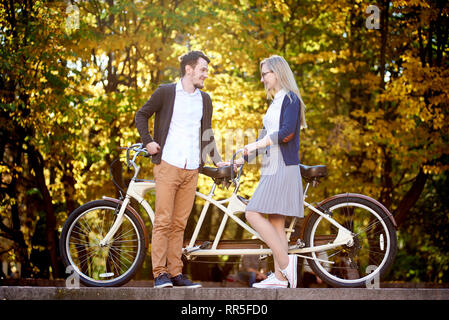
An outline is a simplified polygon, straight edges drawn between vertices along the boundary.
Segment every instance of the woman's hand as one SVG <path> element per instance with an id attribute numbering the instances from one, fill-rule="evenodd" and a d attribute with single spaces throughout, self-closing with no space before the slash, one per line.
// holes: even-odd
<path id="1" fill-rule="evenodd" d="M 243 148 L 243 152 L 245 156 L 247 156 L 258 149 L 264 148 L 273 144 L 273 143 L 268 135 L 262 139 L 255 142 L 247 145 Z"/>
<path id="2" fill-rule="evenodd" d="M 258 149 L 257 144 L 257 142 L 255 142 L 250 144 L 249 144 L 245 146 L 244 145 L 243 152 L 246 157 L 247 156 L 251 153 Z"/>

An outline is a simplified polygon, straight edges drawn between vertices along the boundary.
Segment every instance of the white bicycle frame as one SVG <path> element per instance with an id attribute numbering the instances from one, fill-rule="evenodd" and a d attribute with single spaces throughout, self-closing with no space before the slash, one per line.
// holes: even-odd
<path id="1" fill-rule="evenodd" d="M 246 205 L 238 198 L 236 193 L 238 185 L 229 198 L 221 200 L 216 200 L 213 198 L 217 184 L 214 182 L 208 196 L 196 191 L 196 196 L 201 198 L 206 201 L 203 208 L 189 243 L 182 251 L 188 259 L 199 256 L 238 255 L 271 255 L 272 251 L 268 248 L 250 249 L 219 249 L 218 246 L 229 217 L 252 235 L 254 239 L 258 239 L 263 240 L 259 234 L 252 228 L 238 217 L 237 213 L 245 212 Z M 154 212 L 151 206 L 144 198 L 145 194 L 149 191 L 156 188 L 154 180 L 137 179 L 140 167 L 135 164 L 135 159 L 139 153 L 136 153 L 131 162 L 135 169 L 135 173 L 128 187 L 125 198 L 122 204 L 116 220 L 104 239 L 100 241 L 100 246 L 107 245 L 119 228 L 123 220 L 125 210 L 131 198 L 133 198 L 141 204 L 148 216 L 152 224 L 154 223 Z M 333 264 L 333 262 L 312 257 L 300 255 L 307 253 L 324 251 L 344 245 L 352 246 L 353 242 L 353 234 L 347 229 L 334 220 L 331 216 L 317 209 L 305 201 L 304 206 L 323 217 L 338 229 L 338 233 L 335 239 L 331 243 L 309 247 L 303 247 L 296 245 L 289 247 L 289 253 L 298 255 L 300 257 L 314 260 L 326 263 Z M 195 246 L 196 242 L 210 204 L 214 205 L 221 210 L 224 214 L 214 240 L 210 249 L 201 249 L 200 246 Z M 290 240 L 290 235 L 294 232 L 294 228 L 296 221 L 294 217 L 286 231 L 287 242 Z M 307 192 L 309 185 L 308 183 L 304 192 L 304 199 L 307 197 Z"/>
<path id="2" fill-rule="evenodd" d="M 245 212 L 246 205 L 238 198 L 235 192 L 228 198 L 223 200 L 217 200 L 213 199 L 216 184 L 214 183 L 209 194 L 205 195 L 196 191 L 196 196 L 201 198 L 206 201 L 199 218 L 188 246 L 184 248 L 184 252 L 188 258 L 199 256 L 236 255 L 271 255 L 272 251 L 268 248 L 250 249 L 218 249 L 218 245 L 220 241 L 229 217 L 233 220 L 240 226 L 250 233 L 255 238 L 264 241 L 259 234 L 235 214 Z M 332 264 L 333 262 L 300 255 L 306 253 L 323 251 L 338 247 L 342 245 L 352 245 L 353 239 L 352 233 L 338 223 L 328 215 L 323 213 L 304 201 L 304 205 L 324 218 L 334 225 L 339 230 L 337 236 L 332 243 L 311 247 L 302 248 L 296 245 L 290 246 L 289 253 L 296 254 L 301 257 L 318 261 Z M 211 203 L 221 210 L 224 214 L 210 249 L 197 249 L 195 245 L 205 217 Z M 286 236 L 288 242 L 293 231 L 297 218 L 293 218 L 288 228 L 286 228 Z M 306 191 L 303 196 L 306 197 Z"/>

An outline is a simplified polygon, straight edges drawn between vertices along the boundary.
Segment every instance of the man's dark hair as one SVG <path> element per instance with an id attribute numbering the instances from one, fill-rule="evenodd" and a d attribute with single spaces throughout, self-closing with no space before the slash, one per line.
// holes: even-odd
<path id="1" fill-rule="evenodd" d="M 181 75 L 182 78 L 185 74 L 185 69 L 186 65 L 190 65 L 193 68 L 195 68 L 199 58 L 202 58 L 208 62 L 206 63 L 210 63 L 210 60 L 203 52 L 199 51 L 192 51 L 182 55 L 179 59 L 180 63 Z"/>

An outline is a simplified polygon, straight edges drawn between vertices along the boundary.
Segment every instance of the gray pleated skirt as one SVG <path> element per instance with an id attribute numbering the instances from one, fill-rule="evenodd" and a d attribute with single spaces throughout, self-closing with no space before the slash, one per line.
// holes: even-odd
<path id="1" fill-rule="evenodd" d="M 285 165 L 282 155 L 278 145 L 274 145 L 269 148 L 267 153 L 263 154 L 260 180 L 259 184 L 249 202 L 245 211 L 253 211 L 265 214 L 278 214 L 286 216 L 298 217 L 300 218 L 304 217 L 303 194 L 303 189 L 299 165 Z"/>

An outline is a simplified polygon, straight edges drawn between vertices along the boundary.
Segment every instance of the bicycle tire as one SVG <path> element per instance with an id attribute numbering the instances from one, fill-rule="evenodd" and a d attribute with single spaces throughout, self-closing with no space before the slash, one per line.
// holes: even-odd
<path id="1" fill-rule="evenodd" d="M 397 249 L 397 237 L 395 227 L 386 213 L 375 202 L 368 199 L 348 196 L 350 197 L 341 197 L 325 201 L 321 208 L 340 224 L 345 227 L 353 233 L 353 243 L 325 251 L 310 253 L 311 257 L 333 262 L 333 264 L 313 260 L 309 260 L 310 267 L 323 281 L 334 287 L 351 287 L 376 286 L 380 285 L 380 280 L 388 271 L 393 263 Z M 314 211 L 307 224 L 304 232 L 306 247 L 311 247 L 320 243 L 335 239 L 338 229 Z"/>
<path id="2" fill-rule="evenodd" d="M 116 203 L 105 200 L 96 200 L 87 203 L 73 211 L 67 219 L 62 230 L 59 243 L 62 259 L 66 267 L 71 266 L 79 277 L 80 282 L 87 286 L 104 287 L 120 286 L 131 280 L 144 261 L 146 252 L 144 231 L 136 217 L 127 209 L 125 210 L 123 223 L 107 246 L 99 247 L 99 242 L 107 233 L 112 225 L 119 210 Z"/>

